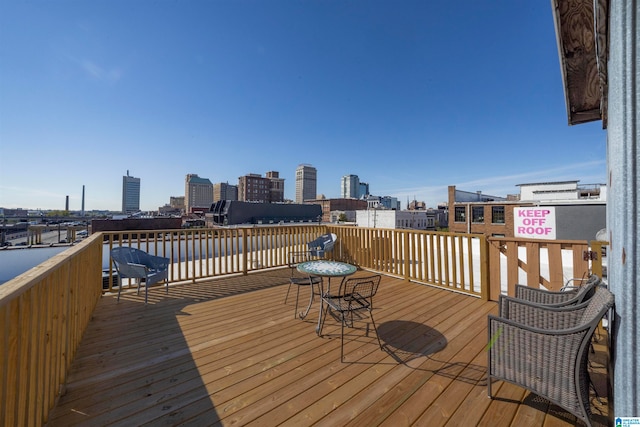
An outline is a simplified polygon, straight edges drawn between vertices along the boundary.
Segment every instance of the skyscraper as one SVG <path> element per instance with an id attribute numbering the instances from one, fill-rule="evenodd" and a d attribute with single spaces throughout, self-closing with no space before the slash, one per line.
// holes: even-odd
<path id="1" fill-rule="evenodd" d="M 295 199 L 296 203 L 302 203 L 306 200 L 313 200 L 317 198 L 317 171 L 315 167 L 307 164 L 300 164 L 296 170 L 296 194 Z"/>
<path id="2" fill-rule="evenodd" d="M 215 202 L 221 200 L 238 200 L 238 185 L 231 185 L 227 182 L 221 182 L 213 185 L 213 201 Z"/>
<path id="3" fill-rule="evenodd" d="M 195 174 L 187 174 L 185 181 L 185 207 L 186 213 L 191 213 L 193 208 L 210 208 L 213 202 L 213 185 L 208 178 L 202 178 Z"/>
<path id="4" fill-rule="evenodd" d="M 122 205 L 122 214 L 128 214 L 134 213 L 140 211 L 140 179 L 129 175 L 129 170 L 127 170 L 127 175 L 123 176 Z"/>
<path id="5" fill-rule="evenodd" d="M 341 198 L 359 198 L 359 191 L 360 183 L 358 175 L 344 175 L 341 180 Z"/>

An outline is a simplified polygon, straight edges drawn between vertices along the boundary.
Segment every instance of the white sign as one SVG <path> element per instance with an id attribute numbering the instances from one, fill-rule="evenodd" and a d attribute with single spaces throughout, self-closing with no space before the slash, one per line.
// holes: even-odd
<path id="1" fill-rule="evenodd" d="M 517 237 L 539 239 L 547 239 L 552 240 L 556 239 L 556 224 L 555 207 L 522 207 L 518 208 L 514 208 L 514 236 Z"/>

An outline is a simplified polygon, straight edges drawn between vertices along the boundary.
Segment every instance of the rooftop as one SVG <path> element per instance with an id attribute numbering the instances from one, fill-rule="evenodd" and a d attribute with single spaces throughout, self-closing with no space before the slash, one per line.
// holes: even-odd
<path id="1" fill-rule="evenodd" d="M 358 322 L 345 341 L 345 363 L 340 362 L 339 324 L 328 318 L 323 338 L 314 334 L 318 314 L 316 302 L 305 320 L 295 319 L 292 298 L 284 305 L 290 271 L 286 268 L 171 287 L 167 296 L 162 288 L 151 289 L 149 304 L 145 306 L 143 294 L 125 293 L 117 304 L 115 296 L 105 295 L 99 301 L 70 369 L 66 389 L 50 416 L 49 426 L 92 425 L 207 425 L 414 425 L 568 426 L 579 425 L 571 415 L 519 387 L 501 382 L 494 383 L 497 399 L 487 399 L 486 374 L 487 314 L 497 312 L 497 303 L 385 276 L 374 301 L 377 331 L 386 350 L 380 351 L 372 331 L 365 337 L 364 324 Z M 595 387 L 605 396 L 604 357 L 601 338 L 592 357 Z M 606 424 L 606 399 L 593 401 L 594 420 Z M 301 298 L 309 298 L 303 288 Z M 371 274 L 361 270 L 356 275 Z"/>

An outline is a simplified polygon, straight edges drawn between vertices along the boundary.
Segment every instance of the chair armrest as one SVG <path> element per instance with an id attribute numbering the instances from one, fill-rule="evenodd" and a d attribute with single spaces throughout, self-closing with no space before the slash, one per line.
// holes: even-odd
<path id="1" fill-rule="evenodd" d="M 589 323 L 564 327 L 556 327 L 550 324 L 547 325 L 543 324 L 536 325 L 505 318 L 493 315 L 488 315 L 489 329 L 491 335 L 495 340 L 494 334 L 498 335 L 502 332 L 499 332 L 500 327 L 505 328 L 505 327 L 514 328 L 534 334 L 549 336 L 565 336 L 588 331 L 591 325 Z"/>
<path id="2" fill-rule="evenodd" d="M 499 298 L 499 308 L 500 318 L 510 320 L 521 324 L 543 329 L 565 329 L 572 328 L 581 321 L 584 312 L 588 305 L 588 301 L 578 305 L 566 306 L 553 306 L 543 305 L 507 296 L 501 295 Z"/>
<path id="3" fill-rule="evenodd" d="M 149 265 L 152 269 L 159 270 L 163 270 L 168 268 L 169 264 L 169 258 L 158 256 L 153 255 L 149 255 L 148 262 L 149 260 Z"/>

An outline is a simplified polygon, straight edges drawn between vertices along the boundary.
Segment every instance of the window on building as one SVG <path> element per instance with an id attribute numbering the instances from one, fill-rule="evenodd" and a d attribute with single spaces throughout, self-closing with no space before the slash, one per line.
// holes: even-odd
<path id="1" fill-rule="evenodd" d="M 472 209 L 472 222 L 477 223 L 484 223 L 484 207 L 482 206 L 474 206 Z"/>
<path id="2" fill-rule="evenodd" d="M 505 222 L 505 211 L 504 206 L 493 206 L 492 209 L 492 223 L 497 224 L 504 224 Z"/>
<path id="3" fill-rule="evenodd" d="M 466 207 L 462 206 L 456 206 L 455 209 L 454 218 L 454 222 L 466 222 Z"/>

